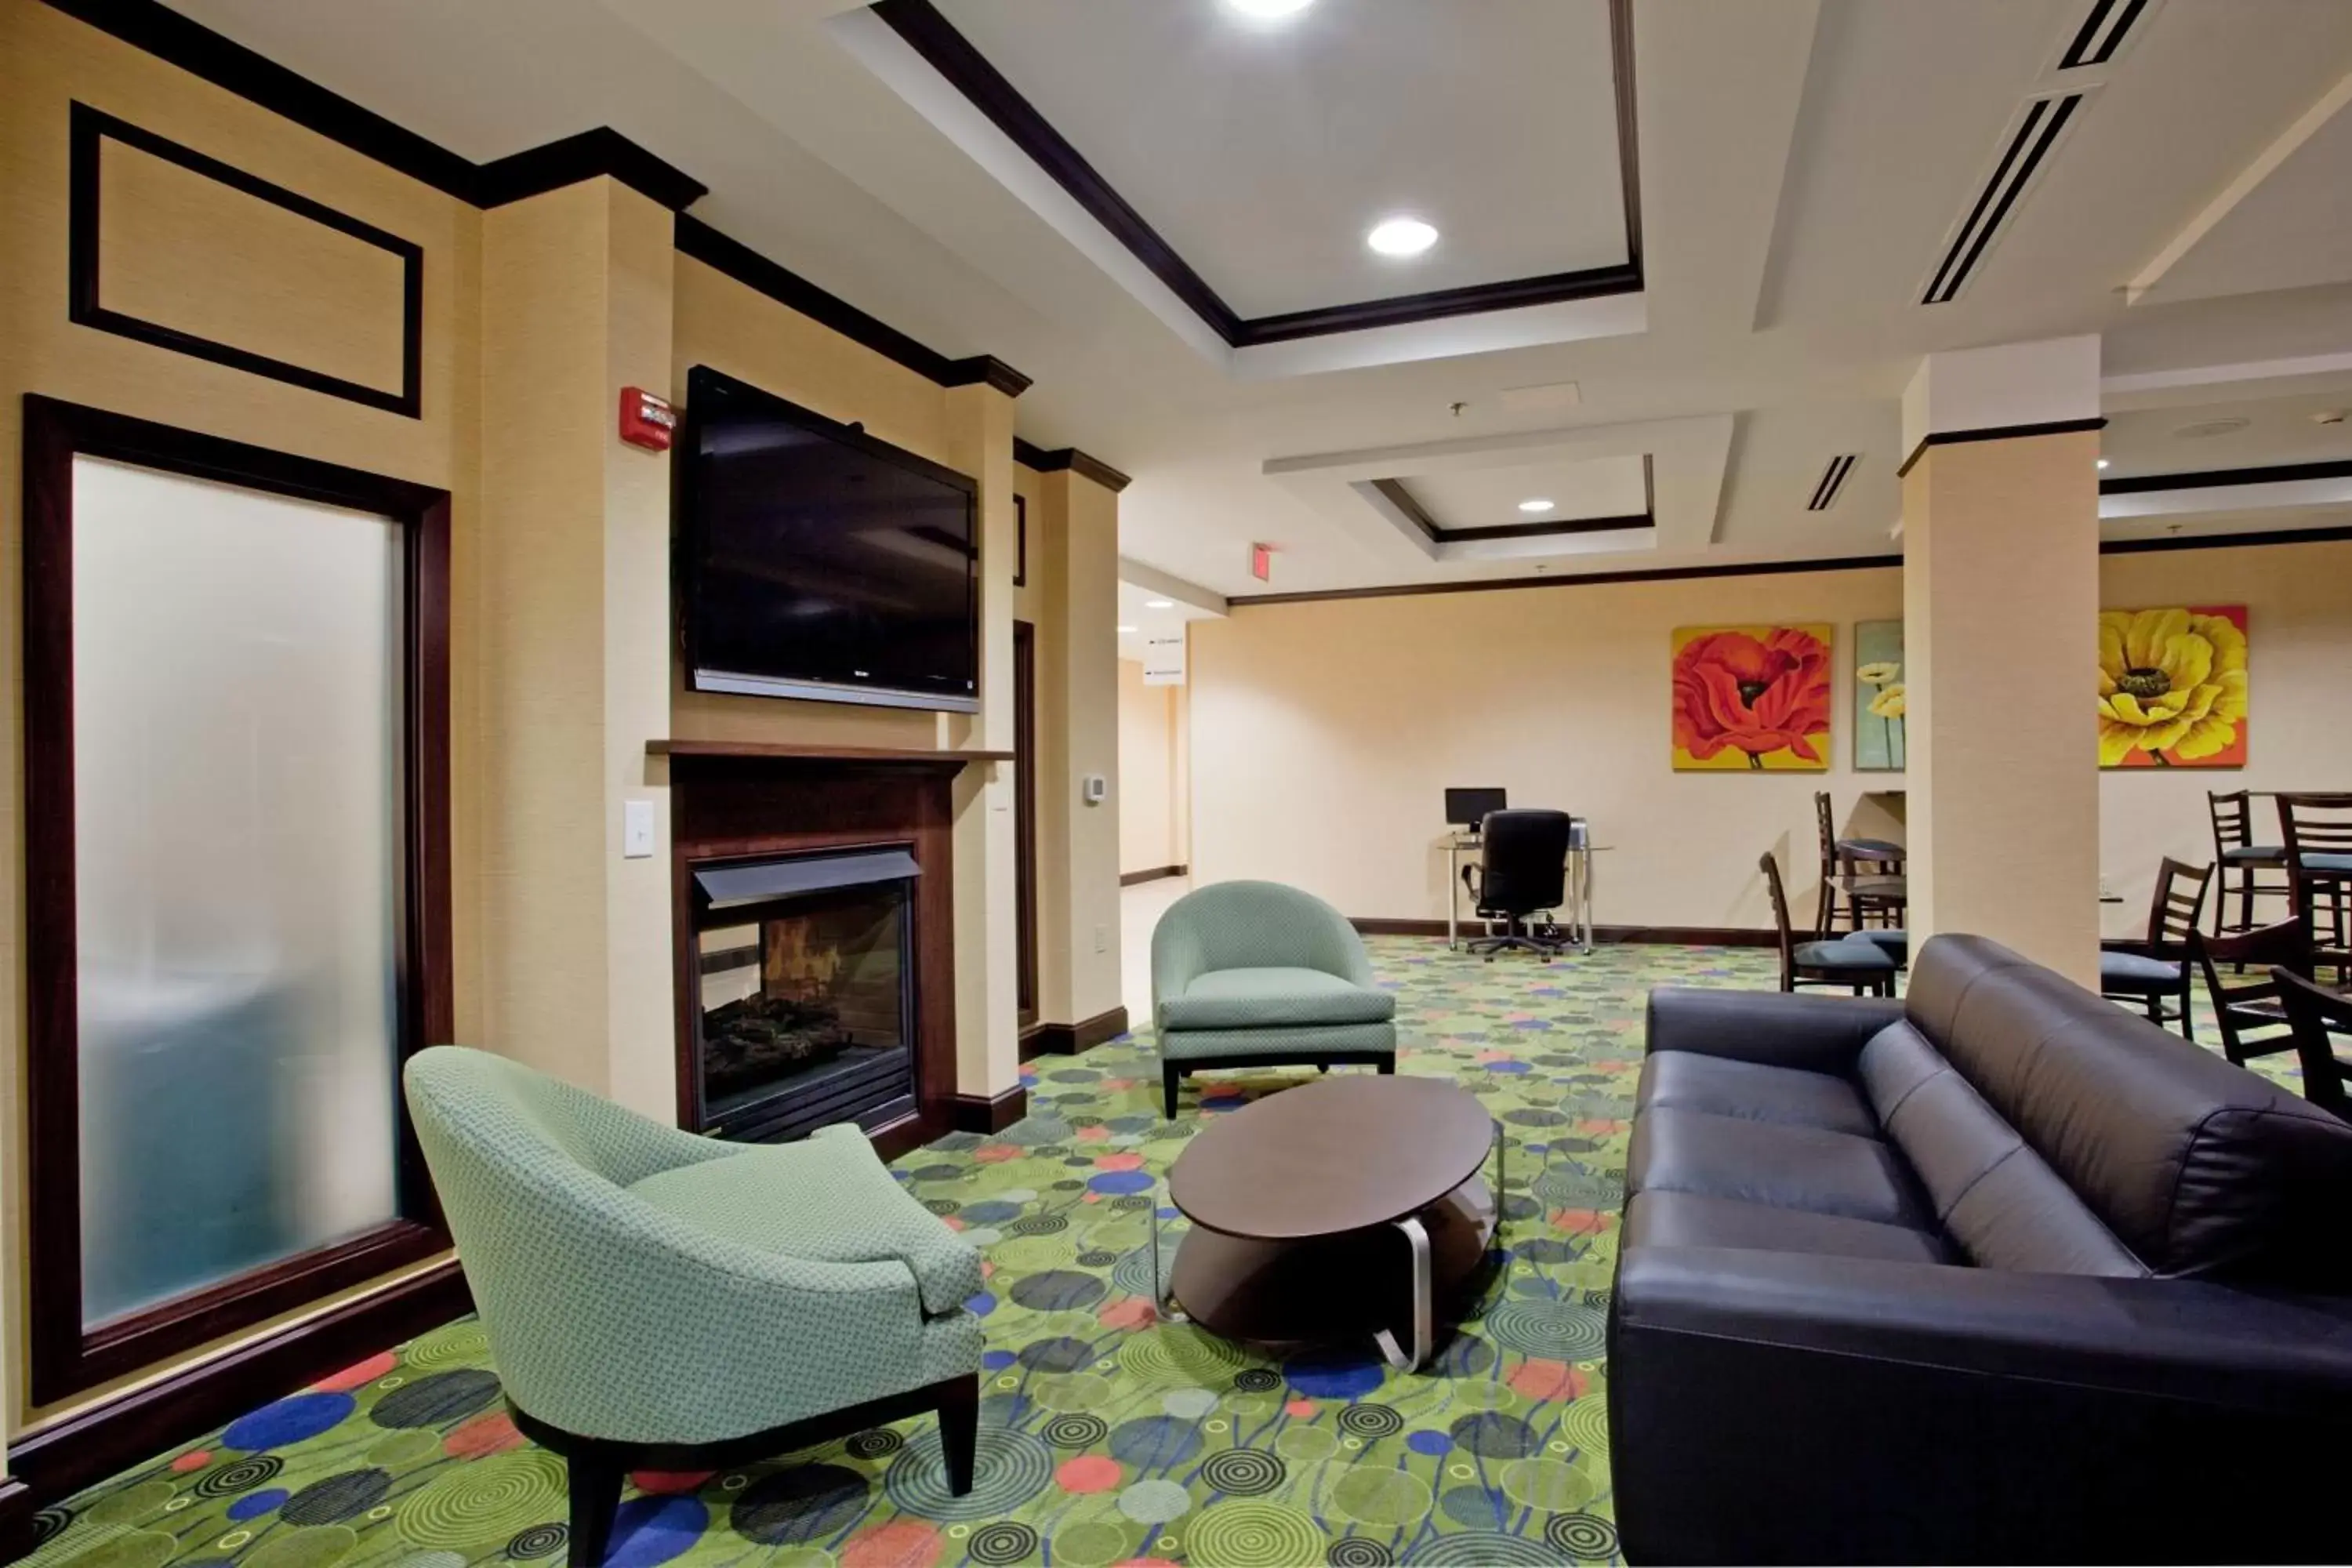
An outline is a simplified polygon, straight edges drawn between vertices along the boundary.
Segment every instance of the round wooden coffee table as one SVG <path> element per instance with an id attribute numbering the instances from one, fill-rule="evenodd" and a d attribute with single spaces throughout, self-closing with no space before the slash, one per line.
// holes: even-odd
<path id="1" fill-rule="evenodd" d="M 1171 1202 L 1193 1223 L 1177 1251 L 1165 1291 L 1187 1317 L 1227 1337 L 1293 1344 L 1371 1333 L 1393 1365 L 1419 1368 L 1431 1354 L 1435 1303 L 1476 1268 L 1496 1229 L 1500 1205 L 1478 1175 L 1491 1148 L 1497 1160 L 1496 1193 L 1501 1191 L 1501 1142 L 1478 1099 L 1447 1081 L 1411 1077 L 1349 1076 L 1290 1089 L 1207 1121 L 1177 1159 L 1169 1178 Z M 1395 1325 L 1410 1322 L 1411 1352 L 1399 1346 Z M 1160 1247 L 1154 1219 L 1155 1286 Z"/>

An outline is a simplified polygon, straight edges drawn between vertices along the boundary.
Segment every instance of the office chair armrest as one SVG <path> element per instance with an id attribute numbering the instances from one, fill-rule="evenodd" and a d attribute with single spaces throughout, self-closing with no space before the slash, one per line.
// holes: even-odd
<path id="1" fill-rule="evenodd" d="M 1465 865 L 1460 869 L 1460 877 L 1464 887 L 1475 900 L 1480 895 L 1482 881 L 1481 868 L 1475 865 Z"/>

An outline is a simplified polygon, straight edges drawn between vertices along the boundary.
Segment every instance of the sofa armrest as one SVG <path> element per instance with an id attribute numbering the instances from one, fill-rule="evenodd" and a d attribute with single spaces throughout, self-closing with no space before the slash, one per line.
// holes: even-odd
<path id="1" fill-rule="evenodd" d="M 2341 1551 L 2323 1508 L 2352 1429 L 2352 1302 L 2263 1298 L 2198 1281 L 2049 1275 L 1718 1248 L 1633 1247 L 1624 1254 L 1612 1306 L 1609 1406 L 1615 1506 L 1629 1558 L 1638 1561 L 1863 1562 L 2298 1560 Z M 2232 1510 L 2226 1544 L 2188 1528 L 2184 1499 L 2257 1498 L 2266 1504 Z"/>
<path id="2" fill-rule="evenodd" d="M 1646 1051 L 1678 1050 L 1763 1064 L 1843 1075 L 1851 1073 L 1862 1047 L 1875 1033 L 1904 1016 L 1902 1003 L 1889 999 L 1798 994 L 1664 987 L 1653 990 L 1648 999 Z"/>

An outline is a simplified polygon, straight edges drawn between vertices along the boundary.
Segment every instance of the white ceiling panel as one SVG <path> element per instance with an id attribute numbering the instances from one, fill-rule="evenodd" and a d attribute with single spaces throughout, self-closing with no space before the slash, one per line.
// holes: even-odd
<path id="1" fill-rule="evenodd" d="M 1405 488 L 1433 522 L 1444 529 L 1478 528 L 1640 515 L 1650 510 L 1644 458 L 1624 455 L 1578 461 L 1550 462 L 1500 468 L 1445 470 L 1416 476 L 1404 481 Z M 1520 501 L 1546 500 L 1554 504 L 1530 512 L 1519 510 Z"/>

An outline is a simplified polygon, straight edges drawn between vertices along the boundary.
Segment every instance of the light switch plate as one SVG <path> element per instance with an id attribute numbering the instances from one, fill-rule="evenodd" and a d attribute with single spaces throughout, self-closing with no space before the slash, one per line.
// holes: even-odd
<path id="1" fill-rule="evenodd" d="M 650 858 L 654 854 L 655 820 L 653 804 L 650 800 L 629 800 L 625 802 L 623 854 L 625 858 Z"/>

